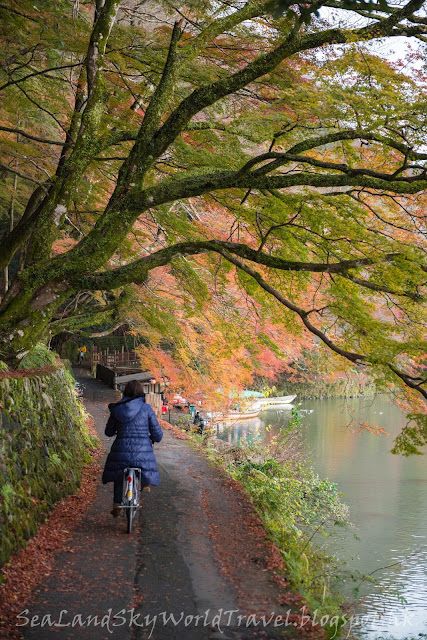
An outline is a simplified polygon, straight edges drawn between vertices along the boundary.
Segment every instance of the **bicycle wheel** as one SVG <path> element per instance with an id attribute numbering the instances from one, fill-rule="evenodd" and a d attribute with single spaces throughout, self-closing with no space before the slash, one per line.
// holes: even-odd
<path id="1" fill-rule="evenodd" d="M 136 507 L 132 505 L 133 506 L 129 506 L 126 510 L 127 522 L 127 533 L 130 534 L 132 530 L 132 527 L 134 518 L 136 511 Z"/>
<path id="2" fill-rule="evenodd" d="M 127 528 L 127 533 L 131 533 L 134 519 L 136 513 L 139 505 L 140 479 L 140 470 L 138 469 L 129 468 L 125 470 L 124 481 L 124 503 L 126 506 Z"/>

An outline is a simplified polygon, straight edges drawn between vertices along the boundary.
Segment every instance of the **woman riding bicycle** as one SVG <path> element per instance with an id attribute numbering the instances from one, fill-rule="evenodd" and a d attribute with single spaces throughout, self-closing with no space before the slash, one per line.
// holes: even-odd
<path id="1" fill-rule="evenodd" d="M 145 396 L 142 384 L 136 380 L 126 383 L 123 397 L 119 402 L 109 404 L 110 414 L 105 430 L 105 434 L 110 437 L 117 435 L 106 461 L 102 478 L 103 484 L 114 482 L 114 494 L 112 515 L 117 518 L 121 513 L 121 508 L 123 485 L 123 470 L 130 467 L 140 468 L 143 490 L 149 491 L 149 485 L 158 485 L 160 480 L 152 443 L 159 442 L 163 436 L 162 431 L 152 407 L 145 403 Z"/>

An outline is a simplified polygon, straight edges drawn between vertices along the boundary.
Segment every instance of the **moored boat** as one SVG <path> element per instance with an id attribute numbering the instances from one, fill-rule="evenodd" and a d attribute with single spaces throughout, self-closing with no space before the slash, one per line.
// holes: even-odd
<path id="1" fill-rule="evenodd" d="M 293 408 L 292 401 L 296 398 L 296 394 L 293 395 L 267 398 L 263 397 L 258 397 L 248 406 L 244 410 L 236 409 L 229 410 L 223 413 L 219 412 L 208 412 L 206 415 L 215 422 L 220 423 L 239 421 L 256 418 L 260 412 L 271 407 L 283 407 L 287 409 Z M 247 391 L 247 393 L 256 393 Z"/>
<path id="2" fill-rule="evenodd" d="M 209 419 L 217 423 L 230 422 L 240 420 L 250 419 L 254 418 L 258 416 L 260 412 L 260 408 L 255 408 L 251 407 L 244 411 L 236 410 L 230 410 L 224 413 L 220 412 L 207 412 L 206 414 Z"/>
<path id="3" fill-rule="evenodd" d="M 230 410 L 224 415 L 223 420 L 227 422 L 231 421 L 249 419 L 254 418 L 258 416 L 260 412 L 260 408 L 251 408 L 250 410 L 244 411 Z"/>
<path id="4" fill-rule="evenodd" d="M 257 408 L 261 411 L 269 407 L 286 406 L 292 407 L 292 401 L 296 399 L 296 394 L 286 396 L 278 397 L 258 398 L 252 406 L 253 409 Z"/>

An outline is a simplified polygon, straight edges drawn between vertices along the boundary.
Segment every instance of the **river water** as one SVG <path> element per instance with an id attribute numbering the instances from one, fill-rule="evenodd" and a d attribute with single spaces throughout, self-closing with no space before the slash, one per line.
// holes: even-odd
<path id="1" fill-rule="evenodd" d="M 349 569 L 364 575 L 372 573 L 378 584 L 363 581 L 361 588 L 362 601 L 357 610 L 361 623 L 358 635 L 365 640 L 377 638 L 398 639 L 427 637 L 427 462 L 425 456 L 402 457 L 390 454 L 394 438 L 406 423 L 405 415 L 385 395 L 373 398 L 309 400 L 303 402 L 300 407 L 303 413 L 303 444 L 306 455 L 319 475 L 337 483 L 340 491 L 344 494 L 343 500 L 350 508 L 350 516 L 356 530 L 347 533 L 332 551 L 346 561 Z M 218 436 L 231 442 L 263 440 L 267 425 L 271 425 L 273 432 L 289 420 L 290 410 L 267 410 L 260 414 L 260 418 L 222 428 Z M 388 435 L 379 436 L 365 431 L 357 434 L 357 425 L 367 421 L 386 430 Z"/>

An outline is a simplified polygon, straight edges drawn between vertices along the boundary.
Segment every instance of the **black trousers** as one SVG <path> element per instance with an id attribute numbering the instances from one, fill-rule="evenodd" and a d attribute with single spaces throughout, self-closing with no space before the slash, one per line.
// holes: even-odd
<path id="1" fill-rule="evenodd" d="M 121 478 L 118 480 L 114 481 L 114 494 L 113 499 L 114 503 L 122 503 L 123 487 L 123 479 Z"/>

